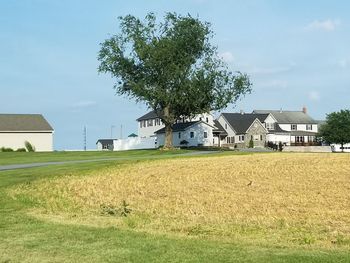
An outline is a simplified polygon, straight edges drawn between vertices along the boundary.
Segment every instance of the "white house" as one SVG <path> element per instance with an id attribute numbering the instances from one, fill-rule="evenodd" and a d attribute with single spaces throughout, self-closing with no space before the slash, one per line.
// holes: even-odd
<path id="1" fill-rule="evenodd" d="M 165 126 L 162 121 L 159 117 L 159 114 L 155 111 L 151 111 L 137 119 L 138 125 L 138 136 L 142 138 L 144 138 L 156 136 L 155 132 L 165 127 Z M 204 114 L 199 114 L 192 118 L 182 118 L 177 121 L 177 123 L 181 123 L 198 121 L 202 121 L 207 123 L 212 126 L 214 125 L 214 120 L 212 115 L 208 113 L 202 113 Z"/>
<path id="2" fill-rule="evenodd" d="M 213 136 L 213 131 L 214 127 L 208 123 L 202 120 L 197 121 L 183 122 L 177 123 L 172 126 L 173 132 L 172 137 L 173 135 L 173 146 L 177 147 L 184 146 L 194 147 L 201 146 L 213 146 L 214 141 Z M 156 130 L 157 142 L 158 146 L 164 145 L 165 141 L 165 128 L 163 128 L 157 131 Z"/>
<path id="3" fill-rule="evenodd" d="M 258 114 L 270 114 L 276 122 L 274 124 L 271 120 L 271 125 L 274 125 L 275 130 L 269 130 L 268 141 L 277 142 L 281 141 L 283 143 L 287 145 L 297 146 L 308 145 L 314 145 L 316 142 L 316 136 L 318 132 L 318 128 L 319 122 L 311 118 L 307 113 L 307 109 L 305 107 L 300 111 L 295 111 L 273 110 L 254 110 L 253 113 Z"/>
<path id="4" fill-rule="evenodd" d="M 25 141 L 29 142 L 35 147 L 36 151 L 53 151 L 53 136 L 54 130 L 46 120 L 41 114 L 0 114 L 0 147 L 12 148 L 12 149 L 16 150 L 20 148 L 25 148 Z"/>

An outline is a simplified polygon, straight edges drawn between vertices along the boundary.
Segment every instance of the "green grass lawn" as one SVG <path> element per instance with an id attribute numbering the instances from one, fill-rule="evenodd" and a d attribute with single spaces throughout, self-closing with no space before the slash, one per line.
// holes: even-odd
<path id="1" fill-rule="evenodd" d="M 40 152 L 0 152 L 0 165 L 21 164 L 31 163 L 46 162 L 56 162 L 65 161 L 98 159 L 115 158 L 123 158 L 127 157 L 130 158 L 134 157 L 138 158 L 141 157 L 150 158 L 154 156 L 163 156 L 186 153 L 192 150 L 184 150 L 162 151 L 156 150 L 141 150 L 119 151 L 74 151 Z"/>
<path id="2" fill-rule="evenodd" d="M 131 160 L 105 161 L 90 163 L 50 166 L 46 167 L 0 172 L 0 262 L 156 262 L 350 262 L 350 252 L 338 250 L 311 249 L 307 247 L 291 248 L 280 246 L 248 246 L 232 241 L 213 240 L 202 238 L 184 237 L 162 234 L 155 234 L 145 233 L 111 227 L 97 227 L 73 224 L 63 224 L 37 219 L 29 215 L 28 211 L 35 206 L 31 199 L 24 198 L 15 200 L 8 195 L 8 189 L 13 188 L 20 183 L 29 185 L 36 180 L 60 177 L 69 174 L 75 174 L 83 176 L 92 171 L 108 167 L 113 167 L 126 163 L 132 163 L 136 161 L 134 157 L 160 155 L 164 154 L 173 157 L 167 153 L 162 153 L 154 151 L 135 151 L 126 153 L 101 153 L 100 158 L 124 156 L 132 156 Z M 9 154 L 4 160 L 0 154 L 2 164 L 39 161 L 53 161 L 96 158 L 96 153 L 63 153 L 45 154 L 35 153 L 14 158 Z M 136 162 L 143 162 L 143 159 Z"/>

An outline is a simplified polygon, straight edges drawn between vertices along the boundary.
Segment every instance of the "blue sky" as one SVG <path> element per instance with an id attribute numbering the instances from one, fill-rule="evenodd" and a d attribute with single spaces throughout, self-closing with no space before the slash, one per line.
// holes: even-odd
<path id="1" fill-rule="evenodd" d="M 166 12 L 176 12 L 180 14 L 190 14 L 212 23 L 212 27 L 216 34 L 213 43 L 219 47 L 220 54 L 227 62 L 232 70 L 239 70 L 249 74 L 254 85 L 252 94 L 248 95 L 234 107 L 230 105 L 226 110 L 232 112 L 242 110 L 249 112 L 254 109 L 273 109 L 300 110 L 304 105 L 308 108 L 310 115 L 316 119 L 324 119 L 326 113 L 350 107 L 350 19 L 348 13 L 350 9 L 350 1 L 334 1 L 311 0 L 307 1 L 251 0 L 228 1 L 194 0 L 105 1 L 51 0 L 0 0 L 0 113 L 42 113 L 49 121 L 55 129 L 55 149 L 83 149 L 83 126 L 87 127 L 88 148 L 94 149 L 97 138 L 109 138 L 111 134 L 111 125 L 116 126 L 112 129 L 113 137 L 120 137 L 120 125 L 124 136 L 137 131 L 135 119 L 147 111 L 146 106 L 114 95 L 113 80 L 107 75 L 101 75 L 97 73 L 98 62 L 96 58 L 102 41 L 118 31 L 117 17 L 129 14 L 143 17 L 149 12 L 154 12 L 159 18 Z"/>

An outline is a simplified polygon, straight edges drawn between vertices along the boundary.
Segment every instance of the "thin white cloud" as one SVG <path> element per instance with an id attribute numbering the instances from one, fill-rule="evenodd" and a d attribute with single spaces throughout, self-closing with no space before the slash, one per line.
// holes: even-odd
<path id="1" fill-rule="evenodd" d="M 257 86 L 263 88 L 265 90 L 286 90 L 284 89 L 288 88 L 288 82 L 284 80 L 273 79 L 268 81 L 262 82 L 257 84 Z"/>
<path id="2" fill-rule="evenodd" d="M 219 55 L 225 62 L 230 63 L 234 61 L 234 57 L 232 53 L 228 51 L 226 52 L 220 53 Z"/>
<path id="3" fill-rule="evenodd" d="M 324 20 L 315 20 L 306 26 L 305 29 L 311 31 L 317 30 L 322 31 L 330 32 L 335 30 L 341 24 L 340 20 L 336 19 L 328 19 Z"/>
<path id="4" fill-rule="evenodd" d="M 313 101 L 319 101 L 321 97 L 320 96 L 319 92 L 318 92 L 314 90 L 312 91 L 310 91 L 308 95 L 310 100 Z"/>
<path id="5" fill-rule="evenodd" d="M 96 101 L 84 100 L 83 101 L 79 101 L 73 104 L 72 107 L 75 108 L 85 108 L 93 106 L 94 106 L 98 103 Z"/>

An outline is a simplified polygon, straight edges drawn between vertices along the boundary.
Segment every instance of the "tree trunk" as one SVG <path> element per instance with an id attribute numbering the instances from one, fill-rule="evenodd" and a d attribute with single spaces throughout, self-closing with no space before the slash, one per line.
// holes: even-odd
<path id="1" fill-rule="evenodd" d="M 341 143 L 341 148 L 343 154 L 344 152 L 344 143 Z"/>
<path id="2" fill-rule="evenodd" d="M 164 147 L 165 149 L 169 149 L 173 148 L 173 137 L 172 126 L 174 122 L 174 118 L 172 118 L 169 108 L 169 106 L 166 106 L 163 111 L 164 120 L 165 128 L 165 138 Z"/>
<path id="3" fill-rule="evenodd" d="M 173 148 L 173 137 L 172 128 L 170 123 L 166 123 L 165 126 L 165 141 L 164 148 L 168 149 Z"/>

